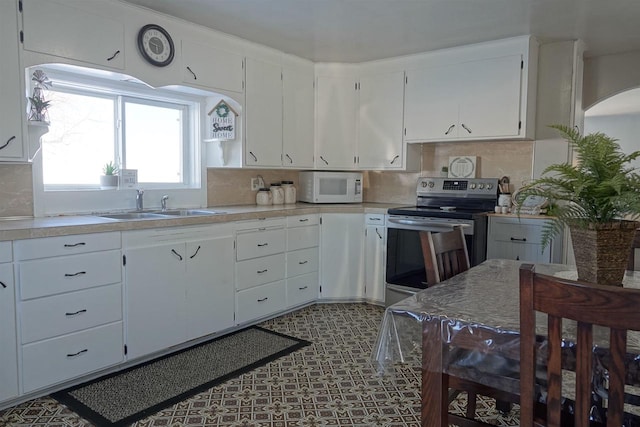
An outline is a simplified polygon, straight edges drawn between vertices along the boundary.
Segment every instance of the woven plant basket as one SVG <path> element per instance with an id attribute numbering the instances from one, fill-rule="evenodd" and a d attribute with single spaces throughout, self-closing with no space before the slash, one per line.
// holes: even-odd
<path id="1" fill-rule="evenodd" d="M 603 224 L 590 224 L 588 229 L 570 226 L 570 230 L 578 274 L 578 279 L 582 281 L 604 285 L 621 286 L 625 271 L 627 267 L 632 244 L 639 223 L 632 221 L 620 221 Z"/>

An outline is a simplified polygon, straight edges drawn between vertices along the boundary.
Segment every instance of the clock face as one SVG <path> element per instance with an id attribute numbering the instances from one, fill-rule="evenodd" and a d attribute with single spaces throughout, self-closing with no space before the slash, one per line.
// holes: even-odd
<path id="1" fill-rule="evenodd" d="M 168 32 L 158 25 L 152 24 L 143 26 L 138 34 L 138 47 L 143 57 L 150 63 L 157 66 L 166 66 L 172 62 L 174 55 L 174 44 Z"/>

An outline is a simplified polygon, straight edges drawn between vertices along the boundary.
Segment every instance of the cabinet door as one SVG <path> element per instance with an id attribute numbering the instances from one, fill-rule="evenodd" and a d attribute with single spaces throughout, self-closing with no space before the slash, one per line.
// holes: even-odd
<path id="1" fill-rule="evenodd" d="M 359 160 L 358 164 L 360 168 L 373 169 L 400 169 L 403 165 L 402 153 L 403 143 L 402 137 L 403 127 L 404 79 L 404 71 L 382 75 L 361 77 L 359 87 L 358 154 Z"/>
<path id="2" fill-rule="evenodd" d="M 183 81 L 190 84 L 214 89 L 218 89 L 236 92 L 242 92 L 243 68 L 243 58 L 241 55 L 224 50 L 211 47 L 184 40 L 182 42 L 182 51 Z"/>
<path id="3" fill-rule="evenodd" d="M 184 244 L 168 244 L 157 246 L 126 250 L 125 282 L 126 294 L 126 321 L 128 358 L 133 359 L 180 343 L 185 341 L 184 319 L 185 315 L 185 264 L 186 250 Z"/>
<path id="4" fill-rule="evenodd" d="M 245 165 L 250 166 L 281 166 L 283 125 L 282 118 L 282 73 L 280 65 L 265 62 L 247 57 L 246 76 L 246 142 Z"/>
<path id="5" fill-rule="evenodd" d="M 365 232 L 365 271 L 364 275 L 365 287 L 365 294 L 367 299 L 379 303 L 384 303 L 385 295 L 385 261 L 384 257 L 386 244 L 386 230 L 384 226 L 367 225 Z"/>
<path id="6" fill-rule="evenodd" d="M 186 243 L 186 279 L 182 282 L 186 287 L 186 326 L 187 340 L 193 339 L 232 327 L 234 323 L 234 241 L 232 236 L 218 238 Z"/>
<path id="7" fill-rule="evenodd" d="M 321 233 L 321 298 L 326 299 L 345 299 L 350 300 L 364 298 L 364 280 L 363 276 L 364 262 L 364 227 L 362 214 L 323 214 L 322 218 Z"/>
<path id="8" fill-rule="evenodd" d="M 0 323 L 2 326 L 0 328 L 0 402 L 9 399 L 18 395 L 18 378 L 17 355 L 16 327 L 15 316 L 15 294 L 12 264 L 0 264 Z"/>
<path id="9" fill-rule="evenodd" d="M 357 137 L 356 133 L 357 125 L 357 102 L 356 83 L 353 78 L 343 77 L 318 76 L 317 80 L 316 105 L 316 155 L 315 164 L 318 169 L 351 169 L 355 167 L 356 145 Z"/>
<path id="10" fill-rule="evenodd" d="M 124 69 L 124 26 L 123 22 L 83 11 L 77 7 L 73 7 L 52 1 L 23 0 L 24 49 L 28 50 L 81 61 L 113 68 Z"/>
<path id="11" fill-rule="evenodd" d="M 520 136 L 520 111 L 522 63 L 522 55 L 513 55 L 472 62 L 461 64 L 462 78 L 459 84 L 460 92 L 460 126 L 458 133 L 460 138 L 478 138 L 516 136 Z"/>
<path id="12" fill-rule="evenodd" d="M 3 95 L 0 99 L 0 160 L 14 161 L 23 159 L 22 121 L 23 117 L 21 86 L 20 82 L 22 81 L 18 58 L 18 31 L 16 1 L 1 1 L 0 6 L 0 54 L 3 58 L 0 62 L 0 91 Z"/>
<path id="13" fill-rule="evenodd" d="M 405 105 L 405 121 L 406 133 L 405 140 L 417 142 L 432 140 L 445 140 L 457 137 L 458 133 L 458 85 L 460 70 L 459 65 L 408 70 L 405 91 L 406 96 Z"/>
<path id="14" fill-rule="evenodd" d="M 313 79 L 313 65 L 297 65 L 289 64 L 283 67 L 283 136 L 282 165 L 286 167 L 307 168 L 313 167 L 314 144 L 314 102 Z"/>

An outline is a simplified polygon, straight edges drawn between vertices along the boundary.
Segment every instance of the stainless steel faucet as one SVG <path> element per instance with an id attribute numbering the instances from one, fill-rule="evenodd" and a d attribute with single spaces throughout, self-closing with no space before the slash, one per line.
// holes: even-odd
<path id="1" fill-rule="evenodd" d="M 137 189 L 136 198 L 136 209 L 137 211 L 141 211 L 144 209 L 143 204 L 143 198 L 144 190 L 140 189 Z"/>
<path id="2" fill-rule="evenodd" d="M 161 211 L 163 211 L 163 212 L 167 210 L 167 201 L 169 198 L 169 196 L 167 195 L 163 195 L 161 199 Z"/>

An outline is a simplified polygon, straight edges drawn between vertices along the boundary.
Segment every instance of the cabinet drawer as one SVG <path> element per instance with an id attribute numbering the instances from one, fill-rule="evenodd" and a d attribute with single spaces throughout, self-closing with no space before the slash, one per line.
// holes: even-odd
<path id="1" fill-rule="evenodd" d="M 317 247 L 315 248 L 304 249 L 286 253 L 287 267 L 287 277 L 291 277 L 316 271 L 318 271 L 319 251 Z"/>
<path id="2" fill-rule="evenodd" d="M 287 217 L 287 228 L 306 226 L 315 225 L 319 224 L 319 214 L 310 214 L 308 215 L 299 215 Z"/>
<path id="3" fill-rule="evenodd" d="M 319 245 L 319 226 L 317 225 L 306 227 L 300 227 L 292 228 L 287 230 L 287 250 L 291 251 L 294 250 L 306 248 L 315 247 Z"/>
<path id="4" fill-rule="evenodd" d="M 122 293 L 120 284 L 106 286 L 27 301 L 21 304 L 21 327 L 23 344 L 74 332 L 117 321 L 122 320 Z"/>
<path id="5" fill-rule="evenodd" d="M 537 224 L 525 223 L 511 223 L 496 221 L 492 224 L 491 234 L 490 237 L 496 241 L 511 242 L 525 242 L 529 244 L 540 244 L 542 235 L 543 222 L 542 221 Z"/>
<path id="6" fill-rule="evenodd" d="M 247 233 L 239 233 L 237 236 L 237 261 L 248 259 L 284 252 L 285 246 L 285 229 L 275 229 L 273 230 L 264 230 Z"/>
<path id="7" fill-rule="evenodd" d="M 19 266 L 21 300 L 34 298 L 109 284 L 121 282 L 121 258 L 119 250 L 72 256 L 22 262 Z"/>
<path id="8" fill-rule="evenodd" d="M 305 303 L 313 301 L 317 299 L 319 294 L 318 279 L 318 275 L 317 271 L 312 273 L 303 275 L 293 278 L 287 279 L 287 307 L 293 307 Z"/>
<path id="9" fill-rule="evenodd" d="M 22 369 L 23 389 L 26 393 L 57 383 L 71 379 L 118 363 L 123 360 L 123 341 L 122 322 L 118 322 L 106 325 L 48 340 L 22 346 Z"/>
<path id="10" fill-rule="evenodd" d="M 365 213 L 365 224 L 368 225 L 385 225 L 385 215 L 383 214 L 371 214 L 367 213 L 366 215 Z"/>
<path id="11" fill-rule="evenodd" d="M 276 217 L 272 218 L 262 218 L 255 220 L 241 221 L 235 222 L 235 228 L 238 233 L 250 231 L 256 231 L 265 229 L 282 228 L 286 225 L 286 219 L 283 217 Z"/>
<path id="12" fill-rule="evenodd" d="M 279 254 L 242 261 L 236 264 L 236 287 L 238 290 L 245 289 L 258 285 L 284 279 L 285 275 L 285 254 Z"/>
<path id="13" fill-rule="evenodd" d="M 285 309 L 286 294 L 285 281 L 279 281 L 241 291 L 237 293 L 237 323 L 239 324 L 263 317 L 268 315 Z"/>
<path id="14" fill-rule="evenodd" d="M 66 255 L 76 254 L 107 250 L 120 248 L 120 232 L 110 232 L 108 233 L 101 233 L 41 238 L 16 241 L 14 246 L 16 260 L 25 260 Z"/>
<path id="15" fill-rule="evenodd" d="M 0 263 L 9 262 L 13 261 L 12 260 L 12 242 L 10 241 L 3 241 L 1 242 L 0 243 Z"/>

